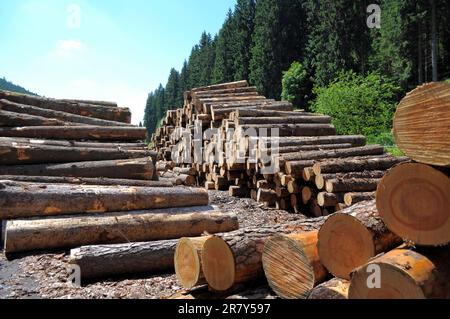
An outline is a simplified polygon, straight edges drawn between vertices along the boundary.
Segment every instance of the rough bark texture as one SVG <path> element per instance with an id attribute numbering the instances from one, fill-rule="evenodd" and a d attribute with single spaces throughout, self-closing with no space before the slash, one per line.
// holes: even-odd
<path id="1" fill-rule="evenodd" d="M 356 158 L 342 159 L 334 159 L 321 162 L 314 165 L 314 171 L 316 175 L 323 174 L 338 173 L 353 172 L 369 170 L 385 170 L 390 168 L 400 163 L 410 161 L 410 159 L 406 157 L 401 157 L 397 158 L 393 157 L 379 157 L 381 158 L 376 158 L 360 159 Z"/>
<path id="2" fill-rule="evenodd" d="M 371 192 L 376 190 L 378 185 L 382 178 L 373 179 L 367 178 L 348 178 L 346 179 L 336 179 L 328 180 L 325 187 L 326 191 L 330 193 L 349 192 Z"/>
<path id="3" fill-rule="evenodd" d="M 64 126 L 75 125 L 74 123 L 70 123 L 63 121 L 51 118 L 18 113 L 11 112 L 0 110 L 0 127 L 11 127 L 34 126 Z"/>
<path id="4" fill-rule="evenodd" d="M 315 124 L 313 123 L 322 124 L 330 124 L 332 119 L 328 116 L 303 116 L 300 114 L 292 115 L 286 118 L 282 117 L 240 117 L 235 120 L 235 125 L 245 125 L 266 124 Z"/>
<path id="5" fill-rule="evenodd" d="M 203 206 L 202 207 L 180 208 L 174 208 L 161 210 L 141 211 L 136 211 L 128 213 L 112 213 L 101 215 L 69 216 L 51 218 L 8 221 L 6 231 L 5 253 L 78 247 L 86 245 L 109 244 L 114 244 L 134 242 L 143 242 L 199 236 L 205 232 L 213 234 L 234 230 L 238 228 L 237 216 L 233 214 L 224 214 L 213 207 Z"/>
<path id="6" fill-rule="evenodd" d="M 71 140 L 56 140 L 36 138 L 29 138 L 7 137 L 0 137 L 0 145 L 9 145 L 13 144 L 22 145 L 33 145 L 70 147 L 94 148 L 129 149 L 136 149 L 141 150 L 147 148 L 147 145 L 144 143 L 130 142 L 126 143 L 112 142 L 99 142 L 97 141 L 83 142 Z"/>
<path id="7" fill-rule="evenodd" d="M 140 210 L 162 208 L 195 206 L 208 205 L 209 200 L 207 191 L 200 189 L 178 188 L 160 188 L 84 185 L 70 185 L 62 184 L 58 185 L 46 184 L 27 184 L 12 182 L 2 182 L 0 185 L 4 186 L 0 191 L 0 205 L 2 209 L 0 213 L 0 219 L 6 219 L 39 216 L 51 216 L 68 214 L 99 213 Z"/>
<path id="8" fill-rule="evenodd" d="M 339 278 L 335 278 L 331 280 L 319 285 L 310 292 L 308 299 L 323 300 L 344 300 L 348 299 L 348 293 L 350 282 Z"/>

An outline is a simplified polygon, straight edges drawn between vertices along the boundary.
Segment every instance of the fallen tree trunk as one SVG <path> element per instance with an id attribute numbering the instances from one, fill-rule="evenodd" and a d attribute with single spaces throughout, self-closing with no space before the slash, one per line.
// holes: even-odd
<path id="1" fill-rule="evenodd" d="M 396 143 L 403 152 L 414 160 L 421 163 L 446 167 L 450 167 L 450 140 L 449 136 L 450 118 L 449 114 L 450 96 L 450 83 L 439 82 L 427 84 L 420 86 L 408 94 L 400 103 L 397 108 L 394 118 L 394 127 L 393 131 Z"/>
<path id="2" fill-rule="evenodd" d="M 226 291 L 236 284 L 250 282 L 260 279 L 264 274 L 262 262 L 262 253 L 265 242 L 270 237 L 279 234 L 284 234 L 304 232 L 316 230 L 322 225 L 325 219 L 320 218 L 313 220 L 294 222 L 290 224 L 267 227 L 261 227 L 244 229 L 207 240 L 204 246 L 202 254 L 202 265 L 205 276 L 210 287 L 217 291 Z"/>
<path id="3" fill-rule="evenodd" d="M 131 123 L 131 111 L 127 108 L 110 107 L 81 103 L 71 103 L 53 99 L 15 93 L 3 91 L 0 91 L 0 99 L 5 99 L 12 102 L 39 107 L 41 108 L 70 113 L 78 115 L 126 123 Z"/>
<path id="4" fill-rule="evenodd" d="M 423 250 L 421 249 L 415 250 L 411 248 L 402 247 L 385 254 L 371 261 L 366 265 L 356 270 L 353 274 L 349 290 L 349 299 L 450 299 L 450 293 L 450 250 L 446 247 Z M 377 266 L 381 269 L 380 286 L 375 289 L 371 289 L 367 284 L 370 280 L 369 276 L 373 275 L 373 266 Z"/>
<path id="5" fill-rule="evenodd" d="M 312 290 L 309 295 L 307 299 L 324 300 L 344 300 L 348 299 L 349 288 L 350 286 L 350 282 L 339 278 L 335 278 L 331 280 L 321 284 Z"/>
<path id="6" fill-rule="evenodd" d="M 147 242 L 109 245 L 85 246 L 71 250 L 69 262 L 80 267 L 82 279 L 96 279 L 126 275 L 134 275 L 147 274 L 169 271 L 173 270 L 174 253 L 178 240 L 170 240 Z"/>
<path id="7" fill-rule="evenodd" d="M 406 157 L 392 157 L 387 157 L 374 158 L 362 159 L 355 158 L 341 159 L 334 159 L 321 162 L 314 165 L 314 172 L 316 175 L 325 174 L 338 173 L 353 172 L 371 170 L 386 170 L 400 163 L 410 161 L 410 159 Z"/>
<path id="8" fill-rule="evenodd" d="M 59 127 L 59 126 L 34 126 L 29 127 L 9 128 L 0 128 L 0 136 L 9 137 L 37 138 L 62 140 L 90 140 L 113 141 L 141 141 L 147 139 L 147 132 L 145 128 L 133 127 L 114 127 L 80 126 Z"/>
<path id="9" fill-rule="evenodd" d="M 318 248 L 321 262 L 336 277 L 349 280 L 351 272 L 358 267 L 362 266 L 372 258 L 381 253 L 396 247 L 401 244 L 402 239 L 387 229 L 377 211 L 375 201 L 370 201 L 361 203 L 341 212 L 334 214 L 324 223 L 320 230 Z"/>
<path id="10" fill-rule="evenodd" d="M 110 121 L 89 117 L 58 111 L 51 110 L 37 107 L 29 105 L 20 104 L 12 102 L 5 100 L 0 100 L 0 110 L 3 110 L 11 112 L 20 113 L 52 119 L 61 120 L 59 121 L 77 123 L 89 125 L 102 126 L 131 126 L 131 124 L 123 123 L 114 121 Z"/>
<path id="11" fill-rule="evenodd" d="M 1 182 L 3 187 L 0 191 L 0 202 L 2 209 L 0 213 L 0 219 L 8 219 L 39 216 L 50 216 L 70 214 L 99 213 L 140 210 L 162 208 L 195 206 L 208 205 L 209 200 L 207 191 L 200 189 L 178 188 L 158 188 L 86 185 L 46 184 L 28 184 L 13 182 Z"/>
<path id="12" fill-rule="evenodd" d="M 106 178 L 129 179 L 146 180 L 152 180 L 154 173 L 154 167 L 151 159 L 145 158 L 144 159 L 126 160 L 95 161 L 93 162 L 80 162 L 60 164 L 21 165 L 17 166 L 0 166 L 0 175 L 10 175 L 47 176 L 82 177 L 95 178 L 103 177 Z"/>
<path id="13" fill-rule="evenodd" d="M 10 145 L 0 145 L 0 165 L 42 164 L 64 163 L 77 162 L 114 160 L 143 158 L 149 156 L 157 157 L 155 153 L 148 150 L 132 150 L 110 149 L 102 148 L 98 149 L 92 148 L 70 147 L 35 145 L 20 146 L 12 144 Z"/>
<path id="14" fill-rule="evenodd" d="M 123 186 L 146 187 L 157 187 L 161 188 L 166 187 L 173 187 L 172 183 L 164 181 L 142 180 L 121 179 L 99 178 L 66 177 L 54 176 L 31 176 L 9 175 L 0 175 L 0 181 L 10 181 L 30 183 L 49 184 L 64 184 L 87 185 L 110 186 Z"/>
<path id="15" fill-rule="evenodd" d="M 12 127 L 35 126 L 63 126 L 76 125 L 76 124 L 58 120 L 56 119 L 30 115 L 5 111 L 0 109 L 0 127 Z"/>
<path id="16" fill-rule="evenodd" d="M 372 179 L 368 178 L 352 178 L 348 179 L 336 179 L 328 180 L 325 187 L 326 191 L 330 193 L 359 192 L 371 192 L 376 190 L 378 185 L 381 180 L 381 178 Z"/>
<path id="17" fill-rule="evenodd" d="M 321 264 L 317 250 L 318 234 L 317 230 L 301 234 L 295 234 L 284 236 L 275 236 L 267 240 L 265 244 L 262 256 L 264 271 L 269 284 L 276 294 L 284 299 L 306 299 L 310 291 L 318 284 L 322 282 L 327 278 L 328 274 L 327 270 Z"/>
<path id="18" fill-rule="evenodd" d="M 427 165 L 409 163 L 397 166 L 388 172 L 379 185 L 377 193 L 377 207 L 388 228 L 400 236 L 420 245 L 439 246 L 450 243 L 450 178 L 447 174 Z"/>
<path id="19" fill-rule="evenodd" d="M 135 211 L 128 213 L 112 213 L 101 215 L 68 216 L 52 218 L 7 221 L 6 232 L 5 254 L 36 250 L 42 250 L 79 247 L 84 245 L 115 244 L 134 242 L 144 242 L 160 240 L 175 239 L 182 237 L 195 237 L 206 231 L 212 234 L 234 230 L 238 228 L 237 216 L 233 214 L 225 214 L 210 206 L 179 208 L 145 211 Z"/>

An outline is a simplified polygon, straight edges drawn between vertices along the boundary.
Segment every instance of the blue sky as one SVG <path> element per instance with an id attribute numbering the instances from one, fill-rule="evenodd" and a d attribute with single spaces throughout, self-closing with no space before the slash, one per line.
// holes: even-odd
<path id="1" fill-rule="evenodd" d="M 142 119 L 147 94 L 161 83 L 165 84 L 171 67 L 181 68 L 183 61 L 188 58 L 192 47 L 199 39 L 204 30 L 214 35 L 220 29 L 229 8 L 234 7 L 235 0 L 41 0 L 0 0 L 0 76 L 39 94 L 51 97 L 62 98 L 96 99 L 117 101 L 119 105 L 130 107 L 133 113 L 133 122 L 138 123 Z"/>

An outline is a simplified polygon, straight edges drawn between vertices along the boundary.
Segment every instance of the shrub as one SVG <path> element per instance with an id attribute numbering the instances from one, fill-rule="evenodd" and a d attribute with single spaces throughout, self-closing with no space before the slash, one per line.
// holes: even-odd
<path id="1" fill-rule="evenodd" d="M 308 72 L 304 66 L 299 62 L 294 62 L 291 66 L 289 70 L 283 73 L 282 86 L 282 99 L 293 103 L 294 107 L 299 108 L 307 108 L 310 97 L 308 96 L 311 92 L 312 88 L 311 81 Z"/>
<path id="2" fill-rule="evenodd" d="M 336 80 L 327 87 L 315 87 L 314 92 L 317 96 L 316 100 L 312 103 L 311 108 L 318 113 L 326 114 L 331 116 L 339 134 L 362 134 L 369 137 L 376 136 L 391 130 L 393 114 L 395 110 L 401 88 L 391 80 L 376 73 L 371 73 L 366 76 L 358 75 L 352 71 L 340 72 Z"/>

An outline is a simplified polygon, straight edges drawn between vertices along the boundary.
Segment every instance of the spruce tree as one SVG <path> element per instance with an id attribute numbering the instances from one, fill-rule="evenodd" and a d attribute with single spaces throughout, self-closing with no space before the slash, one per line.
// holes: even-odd
<path id="1" fill-rule="evenodd" d="M 236 26 L 235 20 L 233 14 L 231 10 L 229 10 L 224 24 L 219 32 L 216 44 L 215 53 L 215 61 L 213 71 L 213 78 L 212 82 L 215 83 L 232 82 L 234 78 L 234 52 L 235 47 L 233 41 L 234 41 L 234 37 L 237 31 Z"/>
<path id="2" fill-rule="evenodd" d="M 232 63 L 234 63 L 234 81 L 245 80 L 249 80 L 249 72 L 251 53 L 252 41 L 252 37 L 254 30 L 256 4 L 255 0 L 238 0 L 234 10 L 235 31 L 233 35 L 234 40 L 233 43 L 233 54 Z"/>

